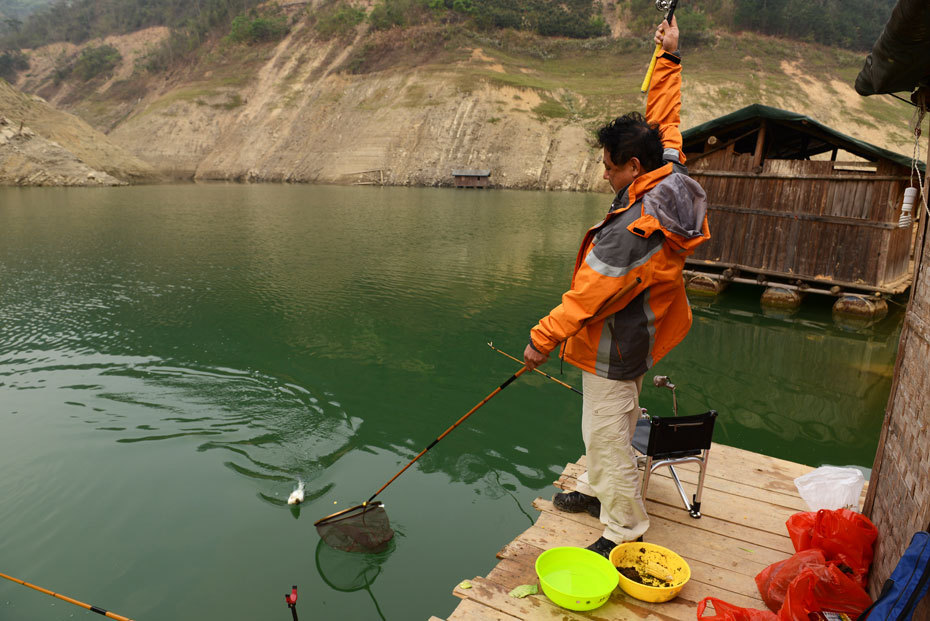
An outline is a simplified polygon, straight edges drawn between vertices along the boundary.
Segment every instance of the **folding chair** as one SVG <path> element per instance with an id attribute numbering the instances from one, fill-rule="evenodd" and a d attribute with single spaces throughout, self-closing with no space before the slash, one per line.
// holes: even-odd
<path id="1" fill-rule="evenodd" d="M 701 500 L 707 464 L 717 411 L 711 410 L 702 414 L 687 416 L 662 417 L 656 416 L 642 418 L 638 421 L 633 441 L 633 447 L 642 455 L 637 457 L 638 465 L 644 468 L 642 492 L 645 499 L 651 473 L 660 468 L 668 466 L 689 515 L 693 518 L 701 518 Z M 697 463 L 700 469 L 696 492 L 689 501 L 674 466 L 687 463 Z"/>

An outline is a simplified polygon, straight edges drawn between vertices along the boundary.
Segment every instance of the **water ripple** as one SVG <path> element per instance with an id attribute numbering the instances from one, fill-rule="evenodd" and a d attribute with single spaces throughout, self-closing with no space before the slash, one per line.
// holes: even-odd
<path id="1" fill-rule="evenodd" d="M 19 397 L 14 411 L 68 415 L 91 426 L 96 432 L 111 435 L 117 444 L 128 445 L 210 438 L 193 446 L 198 451 L 223 450 L 233 457 L 225 465 L 238 474 L 260 483 L 260 493 L 271 496 L 283 493 L 297 477 L 309 482 L 359 442 L 354 439 L 360 420 L 348 416 L 335 396 L 255 369 L 239 369 L 226 366 L 183 365 L 156 357 L 106 355 L 95 352 L 32 349 L 0 353 L 0 377 L 5 387 L 22 391 L 41 389 L 32 397 Z"/>

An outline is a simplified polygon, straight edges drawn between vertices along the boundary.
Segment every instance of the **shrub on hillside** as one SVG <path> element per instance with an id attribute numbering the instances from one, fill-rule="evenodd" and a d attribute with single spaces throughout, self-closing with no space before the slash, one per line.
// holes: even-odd
<path id="1" fill-rule="evenodd" d="M 319 35 L 325 39 L 344 36 L 354 30 L 365 18 L 365 11 L 340 1 L 338 4 L 323 12 L 318 16 L 315 27 Z"/>
<path id="2" fill-rule="evenodd" d="M 253 44 L 279 40 L 288 34 L 289 28 L 286 16 L 280 14 L 274 10 L 260 12 L 254 9 L 245 14 L 239 15 L 233 19 L 228 37 L 230 41 L 237 43 Z"/>
<path id="3" fill-rule="evenodd" d="M 373 29 L 378 30 L 385 30 L 397 26 L 403 26 L 407 24 L 405 5 L 410 3 L 403 0 L 382 0 L 373 9 L 369 15 L 369 20 Z"/>
<path id="4" fill-rule="evenodd" d="M 688 7 L 683 7 L 675 13 L 682 36 L 682 44 L 690 47 L 694 47 L 710 43 L 714 40 L 714 36 L 710 29 L 712 24 L 709 18 L 704 12 Z"/>
<path id="5" fill-rule="evenodd" d="M 29 63 L 27 57 L 20 50 L 7 50 L 0 53 L 0 77 L 10 82 L 14 82 L 19 72 L 29 68 Z"/>
<path id="6" fill-rule="evenodd" d="M 472 14 L 476 25 L 483 30 L 510 28 L 535 32 L 544 36 L 557 36 L 573 38 L 589 38 L 609 35 L 609 28 L 599 12 L 600 4 L 589 0 L 469 0 L 473 6 Z"/>
<path id="7" fill-rule="evenodd" d="M 102 45 L 100 46 L 90 46 L 83 49 L 71 69 L 70 73 L 82 81 L 86 82 L 98 76 L 112 71 L 122 60 L 122 56 L 116 48 L 110 45 Z"/>

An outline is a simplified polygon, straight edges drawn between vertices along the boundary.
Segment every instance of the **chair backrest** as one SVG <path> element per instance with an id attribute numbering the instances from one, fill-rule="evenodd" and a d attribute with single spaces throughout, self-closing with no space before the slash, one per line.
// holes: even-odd
<path id="1" fill-rule="evenodd" d="M 646 455 L 652 456 L 673 453 L 709 449 L 711 445 L 714 425 L 717 413 L 714 409 L 704 413 L 695 415 L 675 417 L 666 417 L 652 416 L 650 423 L 651 427 Z"/>

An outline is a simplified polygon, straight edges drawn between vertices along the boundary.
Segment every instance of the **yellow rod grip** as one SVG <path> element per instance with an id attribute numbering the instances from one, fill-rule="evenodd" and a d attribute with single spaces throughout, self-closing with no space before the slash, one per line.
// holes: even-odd
<path id="1" fill-rule="evenodd" d="M 662 44 L 656 44 L 656 48 L 651 60 L 651 62 L 641 87 L 641 93 L 647 93 L 658 58 L 662 49 Z"/>

